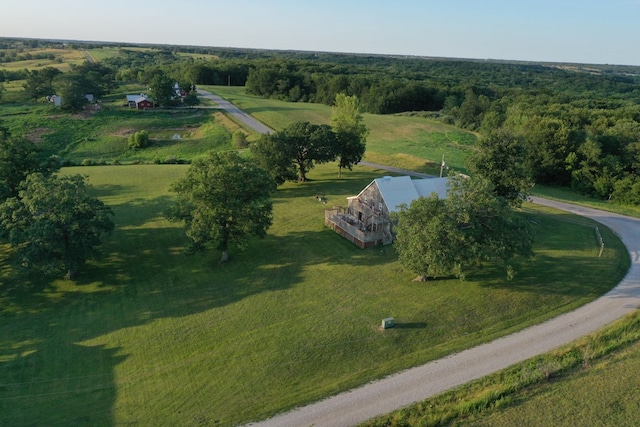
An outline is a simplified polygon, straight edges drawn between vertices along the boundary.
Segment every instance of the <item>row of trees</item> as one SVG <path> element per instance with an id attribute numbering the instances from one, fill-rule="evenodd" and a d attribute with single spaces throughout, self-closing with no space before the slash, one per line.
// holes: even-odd
<path id="1" fill-rule="evenodd" d="M 88 63 L 75 67 L 71 71 L 64 73 L 53 67 L 47 67 L 29 72 L 23 87 L 26 96 L 35 101 L 47 96 L 56 94 L 62 97 L 61 109 L 65 111 L 72 112 L 79 111 L 88 101 L 85 95 L 91 94 L 98 98 L 112 91 L 116 86 L 112 70 L 108 67 L 98 63 Z"/>
<path id="2" fill-rule="evenodd" d="M 596 197 L 631 204 L 640 203 L 640 183 L 637 177 L 640 139 L 640 86 L 631 69 L 602 66 L 600 75 L 574 71 L 535 64 L 520 64 L 354 55 L 291 53 L 221 49 L 197 50 L 219 55 L 218 59 L 198 59 L 176 55 L 175 48 L 144 51 L 123 48 L 118 55 L 101 64 L 85 64 L 64 75 L 52 67 L 28 73 L 25 94 L 34 99 L 55 93 L 62 94 L 64 109 L 77 110 L 85 101 L 83 93 L 99 95 L 113 87 L 116 82 L 139 82 L 148 86 L 160 105 L 170 106 L 173 102 L 172 84 L 177 82 L 188 91 L 196 84 L 217 84 L 246 85 L 248 93 L 294 101 L 320 102 L 333 105 L 336 95 L 341 93 L 358 98 L 362 112 L 383 113 L 426 111 L 446 122 L 486 135 L 499 128 L 527 144 L 526 160 L 533 168 L 533 178 L 537 183 L 566 186 Z M 191 94 L 185 99 L 187 105 L 198 98 Z"/>
<path id="3" fill-rule="evenodd" d="M 490 102 L 485 98 L 470 93 L 456 113 L 460 124 L 479 131 L 486 136 L 499 130 L 503 135 L 519 141 L 524 147 L 518 160 L 531 168 L 533 180 L 540 184 L 569 186 L 581 193 L 626 204 L 640 204 L 636 189 L 640 188 L 638 176 L 640 161 L 640 106 L 630 101 L 612 99 L 596 103 L 586 100 L 563 103 L 555 97 L 541 95 L 535 99 L 523 96 Z"/>
<path id="4" fill-rule="evenodd" d="M 228 250 L 230 243 L 242 248 L 252 236 L 264 237 L 272 221 L 272 205 L 269 196 L 276 186 L 288 180 L 297 181 L 306 181 L 306 173 L 316 164 L 338 159 L 339 175 L 344 168 L 350 169 L 361 159 L 365 150 L 367 130 L 363 123 L 357 98 L 340 94 L 337 98 L 332 115 L 332 126 L 298 122 L 276 133 L 264 136 L 250 147 L 254 156 L 249 160 L 240 156 L 235 152 L 210 153 L 208 157 L 195 160 L 184 178 L 173 185 L 172 190 L 178 194 L 178 202 L 169 209 L 167 216 L 170 220 L 185 223 L 187 236 L 189 237 L 188 252 L 201 252 L 213 241 L 222 252 L 221 263 L 229 260 Z"/>

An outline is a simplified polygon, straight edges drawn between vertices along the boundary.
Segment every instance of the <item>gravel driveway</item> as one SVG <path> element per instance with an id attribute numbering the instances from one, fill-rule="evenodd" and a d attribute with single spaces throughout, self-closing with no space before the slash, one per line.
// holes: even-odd
<path id="1" fill-rule="evenodd" d="M 427 398 L 551 350 L 592 332 L 640 307 L 640 220 L 598 210 L 533 197 L 532 202 L 567 211 L 593 219 L 607 226 L 619 235 L 629 251 L 632 261 L 631 268 L 623 280 L 612 290 L 600 298 L 576 310 L 557 317 L 546 322 L 496 340 L 426 364 L 415 368 L 409 369 L 363 386 L 252 425 L 258 427 L 298 427 L 305 426 L 324 427 L 351 426 Z"/>
<path id="2" fill-rule="evenodd" d="M 406 370 L 360 387 L 251 425 L 257 427 L 348 427 L 425 399 L 571 342 L 600 328 L 618 319 L 640 307 L 640 220 L 616 214 L 535 197 L 531 197 L 532 202 L 566 211 L 592 219 L 607 226 L 619 235 L 630 253 L 632 264 L 625 278 L 612 290 L 593 302 L 543 323 L 493 341 L 411 369 Z M 272 130 L 220 97 L 203 90 L 198 90 L 200 95 L 210 99 L 260 133 L 272 133 Z M 424 175 L 376 164 L 361 161 L 362 166 L 419 176 Z"/>
<path id="3" fill-rule="evenodd" d="M 266 133 L 268 134 L 273 133 L 273 130 L 238 108 L 228 101 L 217 95 L 201 89 L 197 89 L 197 93 L 201 96 L 214 102 L 222 109 L 226 110 L 230 114 L 254 130 L 259 133 Z"/>

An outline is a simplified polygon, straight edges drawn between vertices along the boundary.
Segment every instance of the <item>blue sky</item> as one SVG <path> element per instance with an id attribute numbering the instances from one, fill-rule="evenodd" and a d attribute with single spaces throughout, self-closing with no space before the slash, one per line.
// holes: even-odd
<path id="1" fill-rule="evenodd" d="M 0 12 L 0 36 L 186 45 L 414 55 L 425 56 L 640 65 L 640 0 L 385 0 L 272 0 L 268 1 L 248 0 L 5 0 Z"/>

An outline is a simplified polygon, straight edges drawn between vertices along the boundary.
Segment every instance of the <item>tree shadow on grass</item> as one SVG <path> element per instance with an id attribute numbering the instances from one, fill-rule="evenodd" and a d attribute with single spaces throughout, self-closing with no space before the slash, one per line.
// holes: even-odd
<path id="1" fill-rule="evenodd" d="M 116 380 L 116 368 L 128 357 L 126 345 L 121 348 L 87 344 L 111 333 L 148 324 L 159 319 L 184 317 L 227 306 L 260 294 L 282 291 L 304 283 L 303 270 L 315 264 L 370 266 L 382 265 L 394 260 L 393 250 L 375 248 L 363 251 L 327 228 L 315 231 L 290 232 L 285 235 L 269 235 L 264 239 L 253 239 L 245 252 L 231 250 L 232 262 L 219 265 L 219 251 L 213 250 L 202 255 L 186 256 L 182 245 L 187 241 L 181 226 L 144 228 L 146 224 L 159 217 L 172 200 L 168 195 L 149 200 L 141 198 L 113 206 L 117 228 L 104 242 L 102 260 L 84 265 L 77 281 L 47 280 L 37 275 L 21 275 L 14 271 L 4 271 L 0 288 L 0 318 L 3 322 L 0 342 L 0 424 L 15 425 L 116 425 L 114 405 L 123 385 L 123 379 Z M 100 190 L 104 198 L 127 190 L 117 185 Z M 38 405 L 38 410 L 29 410 L 30 405 Z"/>
<path id="2" fill-rule="evenodd" d="M 481 270 L 477 270 L 472 280 L 482 282 L 482 286 L 490 288 L 503 288 L 518 292 L 532 293 L 542 295 L 562 295 L 574 297 L 585 297 L 603 295 L 618 283 L 602 281 L 602 269 L 607 267 L 597 258 L 597 254 L 593 258 L 587 257 L 563 256 L 561 260 L 555 257 L 544 255 L 536 255 L 534 259 L 529 262 L 521 262 L 516 269 L 516 277 L 512 280 L 507 280 L 505 268 L 493 265 L 487 266 Z"/>
<path id="3" fill-rule="evenodd" d="M 85 346 L 54 338 L 41 340 L 37 345 L 19 342 L 11 351 L 7 352 L 5 344 L 1 353 L 0 372 L 0 424 L 9 426 L 30 426 L 34 425 L 67 426 L 115 425 L 113 410 L 117 392 L 114 376 L 115 367 L 127 357 L 118 354 L 119 349 L 100 346 Z"/>
<path id="4" fill-rule="evenodd" d="M 91 185 L 89 180 L 88 190 L 92 197 L 102 198 L 125 194 L 134 190 L 136 185 L 128 185 L 106 184 L 102 184 L 99 186 L 95 187 Z"/>
<path id="5" fill-rule="evenodd" d="M 176 198 L 170 195 L 166 195 L 151 199 L 141 198 L 132 199 L 125 203 L 115 204 L 111 206 L 114 214 L 113 220 L 117 227 L 137 227 L 142 226 L 150 221 L 158 219 L 164 219 L 167 209 L 175 202 Z"/>
<path id="6" fill-rule="evenodd" d="M 338 176 L 338 169 L 336 165 L 335 174 L 335 179 L 314 179 L 313 176 L 306 182 L 289 182 L 279 187 L 273 195 L 274 202 L 278 202 L 281 199 L 312 197 L 316 195 L 323 195 L 331 197 L 336 196 L 340 196 L 340 203 L 346 203 L 345 197 L 357 195 L 367 185 L 374 179 L 370 172 L 352 171 L 343 171 L 345 178 L 340 179 Z M 346 178 L 348 173 L 348 180 Z"/>
<path id="7" fill-rule="evenodd" d="M 114 406 L 117 396 L 126 385 L 126 379 L 115 380 L 116 368 L 128 357 L 119 349 L 87 344 L 92 340 L 120 330 L 145 325 L 157 319 L 187 316 L 231 304 L 260 293 L 278 291 L 296 285 L 300 280 L 301 265 L 286 252 L 265 267 L 263 258 L 255 259 L 255 252 L 232 253 L 233 261 L 227 264 L 218 264 L 216 251 L 201 255 L 187 256 L 182 252 L 183 230 L 179 228 L 152 229 L 131 228 L 116 230 L 113 239 L 105 244 L 104 259 L 99 263 L 90 263 L 83 268 L 77 282 L 43 280 L 35 276 L 28 280 L 29 287 L 18 274 L 4 275 L 0 291 L 2 330 L 0 334 L 0 425 L 115 425 Z"/>
<path id="8" fill-rule="evenodd" d="M 258 113 L 263 112 L 284 111 L 288 111 L 293 110 L 292 108 L 284 106 L 266 106 L 262 107 L 255 107 L 243 108 L 242 111 L 248 114 Z"/>
<path id="9" fill-rule="evenodd" d="M 396 322 L 393 328 L 398 329 L 423 329 L 427 327 L 427 324 L 424 322 Z"/>

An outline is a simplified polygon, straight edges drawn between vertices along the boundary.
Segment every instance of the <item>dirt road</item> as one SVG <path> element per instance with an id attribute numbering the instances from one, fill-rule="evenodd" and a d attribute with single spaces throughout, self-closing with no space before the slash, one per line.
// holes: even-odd
<path id="1" fill-rule="evenodd" d="M 254 130 L 259 133 L 266 133 L 268 134 L 273 133 L 273 130 L 238 108 L 223 98 L 210 92 L 201 89 L 197 89 L 198 94 L 203 97 L 213 101 L 222 109 L 223 109 L 236 118 Z"/>
<path id="2" fill-rule="evenodd" d="M 601 298 L 576 310 L 557 317 L 546 322 L 496 340 L 391 376 L 275 417 L 252 425 L 258 427 L 296 427 L 305 426 L 324 427 L 351 426 L 437 394 L 568 343 L 584 335 L 590 333 L 640 307 L 640 220 L 610 213 L 534 197 L 532 202 L 554 207 L 593 219 L 609 227 L 619 235 L 629 251 L 633 264 L 622 282 Z"/>

